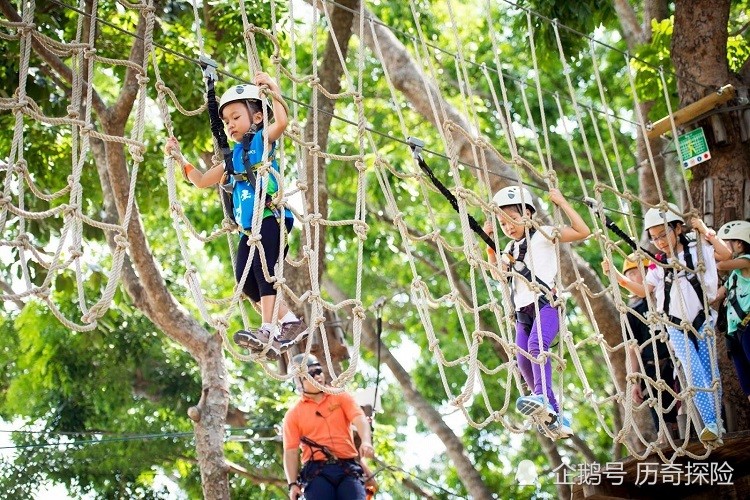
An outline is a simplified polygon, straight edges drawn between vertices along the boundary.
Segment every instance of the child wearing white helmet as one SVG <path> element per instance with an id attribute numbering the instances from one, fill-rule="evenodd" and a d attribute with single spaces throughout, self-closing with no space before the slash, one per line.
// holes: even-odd
<path id="1" fill-rule="evenodd" d="M 239 331 L 233 338 L 241 346 L 261 352 L 268 345 L 267 356 L 273 359 L 296 343 L 303 341 L 307 333 L 307 325 L 292 312 L 283 302 L 279 305 L 277 319 L 282 324 L 280 329 L 273 318 L 276 296 L 274 286 L 265 276 L 262 259 L 271 278 L 280 255 L 281 239 L 281 224 L 285 225 L 287 234 L 293 226 L 293 215 L 288 208 L 280 209 L 272 204 L 271 198 L 278 190 L 278 165 L 274 157 L 276 140 L 280 139 L 288 123 L 286 109 L 276 96 L 280 94 L 280 87 L 268 74 L 260 72 L 255 75 L 254 85 L 243 84 L 230 87 L 221 97 L 218 111 L 228 134 L 235 143 L 233 150 L 227 154 L 229 165 L 219 164 L 202 173 L 183 157 L 176 137 L 169 138 L 164 150 L 179 162 L 186 180 L 203 189 L 221 183 L 231 194 L 233 218 L 242 230 L 237 252 L 235 274 L 238 284 L 244 274 L 246 266 L 251 265 L 243 286 L 243 293 L 260 307 L 263 324 L 255 331 Z M 265 186 L 266 200 L 258 204 L 263 211 L 260 224 L 261 248 L 256 249 L 252 262 L 248 262 L 251 249 L 248 243 L 255 211 L 256 183 L 260 184 L 260 193 Z M 256 171 L 266 159 L 270 160 L 272 168 L 268 176 L 256 177 Z M 266 86 L 273 94 L 271 107 L 261 93 L 260 86 Z"/>
<path id="2" fill-rule="evenodd" d="M 727 308 L 727 342 L 729 350 L 729 354 L 732 359 L 744 394 L 750 399 L 750 222 L 741 220 L 725 223 L 716 234 L 729 245 L 733 255 L 733 259 L 717 263 L 719 271 L 731 271 L 720 293 L 724 292 L 726 296 Z"/>
<path id="3" fill-rule="evenodd" d="M 662 381 L 672 390 L 679 393 L 679 383 L 675 376 L 674 365 L 666 341 L 659 338 L 659 330 L 649 326 L 643 319 L 648 317 L 649 307 L 646 298 L 632 294 L 628 301 L 628 311 L 626 315 L 628 339 L 634 339 L 638 345 L 628 347 L 628 363 L 627 368 L 629 374 L 639 374 L 639 380 L 632 384 L 631 395 L 636 405 L 640 405 L 652 396 L 658 402 L 649 408 L 656 431 L 660 429 L 660 421 L 662 417 L 671 434 L 677 427 L 677 418 L 678 406 L 673 404 L 674 398 L 669 391 L 659 389 L 650 383 L 649 379 Z M 623 284 L 626 280 L 643 285 L 644 276 L 651 264 L 650 259 L 640 258 L 634 253 L 626 257 L 621 272 L 610 267 L 610 262 L 606 260 L 602 261 L 602 269 L 608 277 L 612 271 L 618 283 Z"/>
<path id="4" fill-rule="evenodd" d="M 684 226 L 685 222 L 677 206 L 669 202 L 667 211 L 656 208 L 649 209 L 644 216 L 644 226 L 652 243 L 660 252 L 657 256 L 659 262 L 651 266 L 643 285 L 628 279 L 619 280 L 620 284 L 638 296 L 645 297 L 647 292 L 654 295 L 657 310 L 670 323 L 666 323 L 670 342 L 683 368 L 688 384 L 698 389 L 693 398 L 695 406 L 701 416 L 704 426 L 699 436 L 702 441 L 714 441 L 721 436 L 717 420 L 717 411 L 721 403 L 721 386 L 714 337 L 705 335 L 706 326 L 715 323 L 716 313 L 707 307 L 717 296 L 718 280 L 716 261 L 728 258 L 728 250 L 713 230 L 707 228 L 701 219 L 693 219 L 693 226 L 708 243 L 700 243 L 688 240 Z M 700 270 L 698 255 L 702 256 L 705 270 Z M 718 390 L 709 392 L 713 383 L 718 383 Z"/>
<path id="5" fill-rule="evenodd" d="M 540 432 L 555 437 L 565 437 L 573 435 L 569 420 L 561 412 L 552 387 L 550 358 L 546 358 L 543 366 L 531 360 L 548 351 L 559 331 L 560 312 L 549 302 L 553 299 L 558 266 L 555 244 L 583 240 L 590 234 L 590 228 L 556 188 L 549 189 L 549 199 L 563 211 L 572 224 L 558 228 L 550 226 L 530 227 L 527 233 L 523 218 L 531 219 L 536 209 L 531 193 L 525 187 L 511 186 L 502 189 L 495 194 L 493 201 L 503 211 L 498 221 L 503 233 L 511 240 L 506 247 L 500 262 L 492 249 L 488 248 L 488 261 L 506 272 L 513 271 L 510 281 L 511 295 L 516 317 L 516 343 L 518 347 L 517 360 L 520 371 L 532 395 L 519 397 L 515 405 L 518 411 L 538 422 Z M 492 236 L 494 225 L 490 219 L 485 224 L 485 231 Z M 505 278 L 497 269 L 493 269 L 493 276 L 499 280 Z M 548 238 L 557 230 L 559 235 L 555 241 Z"/>

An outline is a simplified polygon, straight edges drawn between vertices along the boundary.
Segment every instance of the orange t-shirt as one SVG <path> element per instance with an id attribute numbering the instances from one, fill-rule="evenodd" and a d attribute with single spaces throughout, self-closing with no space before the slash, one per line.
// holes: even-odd
<path id="1" fill-rule="evenodd" d="M 283 430 L 284 449 L 295 449 L 301 446 L 303 464 L 309 460 L 326 460 L 324 454 L 318 449 L 311 450 L 309 446 L 301 444 L 300 438 L 304 436 L 321 445 L 326 446 L 338 459 L 348 459 L 358 457 L 358 452 L 354 446 L 351 424 L 356 417 L 365 415 L 351 395 L 344 393 L 338 394 L 326 394 L 319 404 L 309 398 L 303 396 L 286 414 L 284 419 Z"/>

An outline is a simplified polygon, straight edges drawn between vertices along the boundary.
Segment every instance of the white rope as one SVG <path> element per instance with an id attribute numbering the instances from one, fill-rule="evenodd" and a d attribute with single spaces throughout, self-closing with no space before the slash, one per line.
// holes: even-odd
<path id="1" fill-rule="evenodd" d="M 627 55 L 624 65 L 632 96 L 634 118 L 618 116 L 607 101 L 608 91 L 600 73 L 593 39 L 586 53 L 593 67 L 591 81 L 573 81 L 556 22 L 551 22 L 565 79 L 565 89 L 543 88 L 531 11 L 525 9 L 530 66 L 525 78 L 513 78 L 501 69 L 503 34 L 497 30 L 490 0 L 481 7 L 490 35 L 493 65 L 475 65 L 453 1 L 446 2 L 452 52 L 428 42 L 423 25 L 434 21 L 409 0 L 416 36 L 400 42 L 420 71 L 422 89 L 445 156 L 437 173 L 457 198 L 458 215 L 451 213 L 415 161 L 396 164 L 381 148 L 368 120 L 370 102 L 363 93 L 365 77 L 375 64 L 390 95 L 389 107 L 404 137 L 425 121 L 407 110 L 388 64 L 378 20 L 369 16 L 361 1 L 356 17 L 357 54 L 346 57 L 334 36 L 333 47 L 343 71 L 341 92 L 322 87 L 319 77 L 321 31 L 317 22 L 332 25 L 330 3 L 313 2 L 309 37 L 297 31 L 306 28 L 279 18 L 276 2 L 271 2 L 271 27 L 250 24 L 243 1 L 239 8 L 249 75 L 270 68 L 284 88 L 290 87 L 289 125 L 277 147 L 279 203 L 298 193 L 308 202 L 296 217 L 301 222 L 300 259 L 280 259 L 276 269 L 268 269 L 262 257 L 263 273 L 278 291 L 273 316 L 277 317 L 281 299 L 305 308 L 311 334 L 303 349 L 309 355 L 316 335 L 334 382 L 323 390 L 339 393 L 356 372 L 366 311 L 365 244 L 369 235 L 368 216 L 368 181 L 376 181 L 385 202 L 383 218 L 392 221 L 394 241 L 411 282 L 396 284 L 411 296 L 411 307 L 419 318 L 448 403 L 463 413 L 469 425 L 479 429 L 500 421 L 511 433 L 529 430 L 513 409 L 515 393 L 526 394 L 516 358 L 519 354 L 537 365 L 550 360 L 554 368 L 553 385 L 561 407 L 584 403 L 592 409 L 605 432 L 618 443 L 633 435 L 646 450 L 630 452 L 641 459 L 654 451 L 666 462 L 682 455 L 705 459 L 711 451 L 696 455 L 667 435 L 671 453 L 663 451 L 635 423 L 634 412 L 660 403 L 664 392 L 683 401 L 694 427 L 699 418 L 691 399 L 696 391 L 711 391 L 718 410 L 718 380 L 709 388 L 694 388 L 685 378 L 678 394 L 657 379 L 646 378 L 640 353 L 657 345 L 636 346 L 624 315 L 633 310 L 625 304 L 613 276 L 603 292 L 594 294 L 574 267 L 572 283 L 563 284 L 560 264 L 556 280 L 560 326 L 558 348 L 532 356 L 516 346 L 514 311 L 507 277 L 526 283 L 533 291 L 541 288 L 511 269 L 495 281 L 469 223 L 469 214 L 491 215 L 496 234 L 503 213 L 493 206 L 488 185 L 494 179 L 490 159 L 513 167 L 512 175 L 500 184 L 521 186 L 525 178 L 549 188 L 559 186 L 552 148 L 567 145 L 580 190 L 601 208 L 614 200 L 622 206 L 641 201 L 628 189 L 616 131 L 619 122 L 646 132 Z M 18 253 L 23 291 L 1 296 L 5 300 L 38 298 L 68 328 L 91 331 L 110 305 L 126 253 L 138 172 L 145 152 L 144 136 L 149 87 L 156 89 L 158 109 L 168 135 L 175 133 L 169 109 L 198 120 L 207 105 L 187 110 L 162 79 L 153 41 L 154 4 L 119 2 L 127 9 L 138 9 L 146 18 L 143 62 L 101 57 L 95 50 L 96 1 L 92 9 L 90 39 L 81 42 L 85 19 L 79 15 L 75 41 L 55 41 L 33 29 L 35 2 L 24 2 L 21 23 L 0 22 L 1 38 L 20 40 L 19 84 L 12 98 L 0 98 L 0 108 L 14 114 L 13 138 L 0 199 L 0 245 Z M 176 183 L 174 158 L 164 158 L 165 181 L 175 238 L 186 267 L 183 285 L 191 292 L 182 302 L 222 336 L 229 354 L 240 361 L 257 361 L 268 375 L 279 380 L 307 374 L 295 366 L 285 376 L 264 360 L 264 353 L 242 354 L 228 338 L 229 328 L 240 322 L 246 330 L 252 321 L 243 304 L 242 290 L 250 265 L 228 295 L 210 296 L 198 263 L 206 257 L 200 246 L 226 235 L 232 267 L 226 264 L 223 278 L 233 279 L 237 226 L 228 218 L 210 229 L 194 226 L 182 205 L 185 189 Z M 105 223 L 83 212 L 88 196 L 81 183 L 82 170 L 90 161 L 90 138 L 128 146 L 130 178 L 128 203 L 120 224 Z M 138 97 L 129 137 L 113 136 L 94 130 L 91 75 L 103 65 L 118 66 L 137 73 Z M 72 60 L 73 82 L 68 116 L 51 116 L 25 93 L 32 40 Z M 24 157 L 24 126 L 31 121 L 71 130 L 71 166 L 65 187 L 52 191 L 34 179 Z M 350 227 L 355 257 L 352 299 L 337 303 L 328 300 L 319 278 L 319 258 L 326 248 L 322 236 L 324 227 Z M 312 137 L 319 136 L 319 92 L 348 110 L 351 144 L 345 151 L 326 151 L 303 135 L 303 119 L 312 120 Z M 106 285 L 97 301 L 87 297 L 84 230 L 88 226 L 113 235 L 116 243 Z M 324 163 L 344 164 L 357 185 L 351 218 L 324 218 L 321 191 L 327 188 Z M 325 326 L 325 314 L 352 309 L 352 346 L 350 364 L 337 374 Z M 621 339 L 613 346 L 598 330 L 592 300 L 609 295 L 620 315 Z M 54 279 L 67 271 L 75 276 L 79 318 L 65 318 L 53 300 Z M 265 256 L 259 233 L 268 182 L 257 185 L 252 230 L 246 232 L 250 257 Z M 626 255 L 607 233 L 602 209 L 592 211 L 593 237 L 606 261 Z M 579 309 L 592 320 L 594 336 L 576 340 L 566 323 L 573 314 L 565 306 L 567 295 L 577 292 Z M 609 393 L 588 379 L 583 357 L 594 351 L 615 388 Z M 628 375 L 622 387 L 610 358 L 623 348 L 627 363 L 634 354 L 642 373 Z M 552 206 L 550 221 L 526 220 L 526 237 L 532 228 L 553 242 L 560 234 L 545 228 L 563 223 L 561 211 Z M 47 249 L 27 229 L 31 220 L 60 221 Z M 287 265 L 303 269 L 311 289 L 291 290 L 283 276 Z M 457 89 L 441 96 L 442 65 L 456 71 Z M 661 187 L 648 141 L 645 149 L 659 195 L 658 207 L 666 209 L 666 191 Z M 198 50 L 205 55 L 198 2 L 191 0 Z M 490 139 L 481 135 L 489 120 L 477 102 L 496 113 L 490 120 L 504 136 Z M 642 318 L 652 331 L 666 324 L 649 297 L 650 313 Z M 632 399 L 631 388 L 646 379 L 646 401 L 638 405 Z M 622 428 L 612 427 L 609 416 L 615 403 L 624 407 Z M 258 179 L 273 176 L 266 143 Z M 636 240 L 642 225 L 630 214 L 626 216 L 628 234 Z M 35 279 L 27 266 L 31 261 L 48 269 L 44 279 Z M 41 209 L 29 209 L 24 199 L 31 194 L 44 202 Z M 258 54 L 258 35 L 270 43 L 271 54 Z M 478 74 L 490 93 L 486 98 L 472 80 Z M 309 113 L 302 112 L 301 97 L 311 91 Z M 699 247 L 697 272 L 705 271 L 704 257 Z M 582 95 L 598 95 L 600 103 L 583 102 Z M 364 40 L 370 36 L 374 48 L 367 53 Z M 224 161 L 215 147 L 213 165 Z M 665 78 L 661 75 L 665 101 L 669 104 Z M 667 408 L 656 411 L 662 426 Z M 692 199 L 688 198 L 686 213 L 694 214 Z M 146 70 L 149 58 L 154 75 L 151 81 Z M 309 54 L 297 41 L 309 40 Z M 565 252 L 555 245 L 557 263 Z M 288 3 L 292 20 L 298 6 Z M 427 279 L 425 269 L 442 279 Z M 444 332 L 447 319 L 454 331 Z M 484 351 L 494 346 L 493 358 Z M 513 96 L 521 109 L 513 110 Z M 595 135 L 587 138 L 587 124 Z M 495 351 L 508 358 L 498 361 Z"/>

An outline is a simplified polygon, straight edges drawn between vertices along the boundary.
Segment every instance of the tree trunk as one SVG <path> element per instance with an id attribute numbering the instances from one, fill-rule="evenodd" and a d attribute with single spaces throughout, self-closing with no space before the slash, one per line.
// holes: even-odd
<path id="1" fill-rule="evenodd" d="M 460 478 L 470 495 L 476 499 L 488 499 L 493 498 L 492 493 L 483 480 L 476 467 L 466 453 L 462 441 L 444 421 L 440 414 L 419 392 L 413 385 L 409 374 L 398 361 L 387 347 L 381 341 L 380 348 L 381 361 L 388 367 L 402 388 L 405 399 L 416 412 L 424 424 L 428 426 L 433 433 L 438 436 L 446 447 L 446 453 L 451 462 L 455 466 Z M 371 322 L 364 321 L 362 331 L 362 344 L 374 353 L 378 351 L 378 340 Z M 340 302 L 350 299 L 331 280 L 325 280 L 325 288 L 336 302 Z"/>
<path id="2" fill-rule="evenodd" d="M 746 89 L 750 83 L 746 75 L 730 74 L 727 57 L 728 20 L 731 0 L 676 0 L 675 17 L 671 53 L 678 77 L 677 82 L 681 108 L 709 94 L 727 83 L 731 83 L 740 89 Z M 689 187 L 693 202 L 708 224 L 717 227 L 731 220 L 746 218 L 750 194 L 747 190 L 747 181 L 750 177 L 750 147 L 748 142 L 742 142 L 741 125 L 735 113 L 719 113 L 707 119 L 700 120 L 697 125 L 704 127 L 712 157 L 708 162 L 692 167 L 692 178 Z M 750 429 L 750 405 L 740 389 L 732 362 L 727 358 L 724 346 L 724 335 L 719 334 L 716 339 L 725 405 L 737 415 L 737 429 Z"/>
<path id="3" fill-rule="evenodd" d="M 196 423 L 196 443 L 205 498 L 228 498 L 227 468 L 223 454 L 223 429 L 228 403 L 227 376 L 223 355 L 221 338 L 210 334 L 193 318 L 187 315 L 168 290 L 156 262 L 150 252 L 137 206 L 134 202 L 126 236 L 128 249 L 134 268 L 135 274 L 126 261 L 121 278 L 134 303 L 157 327 L 186 348 L 201 367 L 204 391 L 199 406 L 200 421 Z M 124 220 L 129 196 L 130 174 L 123 144 L 106 141 L 103 153 L 100 144 L 94 143 L 92 147 L 97 162 L 106 161 L 106 174 L 100 177 L 106 208 L 116 207 L 120 223 Z M 138 71 L 129 66 L 126 70 L 123 85 L 114 104 L 109 108 L 92 86 L 94 110 L 104 132 L 114 136 L 124 137 L 127 122 L 131 115 L 135 101 L 142 89 L 138 80 Z M 148 65 L 144 48 L 144 38 L 151 19 L 140 14 L 128 60 L 137 66 Z M 73 71 L 51 52 L 36 42 L 32 44 L 35 53 L 55 71 L 62 80 L 71 83 Z M 21 21 L 20 17 L 8 0 L 0 0 L 0 9 L 10 21 Z M 118 245 L 113 238 L 108 238 L 110 243 Z M 97 164 L 100 173 L 103 165 Z"/>

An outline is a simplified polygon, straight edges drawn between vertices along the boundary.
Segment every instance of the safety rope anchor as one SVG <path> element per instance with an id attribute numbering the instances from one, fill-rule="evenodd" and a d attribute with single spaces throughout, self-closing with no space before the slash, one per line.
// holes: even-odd
<path id="1" fill-rule="evenodd" d="M 216 70 L 218 66 L 217 62 L 211 58 L 205 55 L 201 55 L 199 58 L 199 63 L 203 71 L 204 77 L 213 81 L 217 81 L 218 79 Z"/>
<path id="2" fill-rule="evenodd" d="M 414 137 L 409 136 L 406 141 L 408 146 L 411 148 L 414 159 L 419 160 L 421 157 L 421 151 L 425 145 L 424 141 Z"/>

